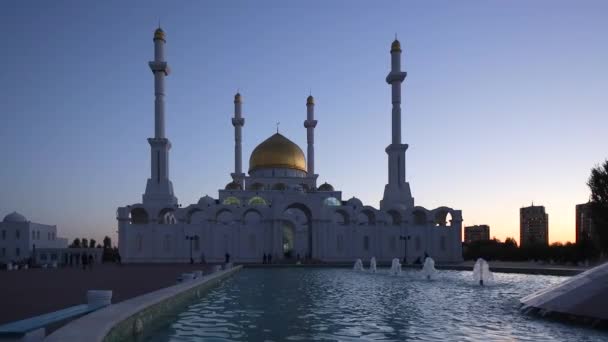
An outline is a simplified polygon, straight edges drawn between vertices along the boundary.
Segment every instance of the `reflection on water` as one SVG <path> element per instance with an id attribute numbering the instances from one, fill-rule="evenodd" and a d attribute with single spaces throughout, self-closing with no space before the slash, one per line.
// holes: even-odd
<path id="1" fill-rule="evenodd" d="M 416 271 L 405 271 L 399 276 L 391 276 L 385 268 L 375 274 L 344 269 L 287 269 L 245 269 L 220 285 L 176 317 L 175 321 L 146 340 L 151 341 L 198 341 L 203 340 L 228 341 L 285 341 L 335 340 L 344 341 L 364 340 L 401 341 L 408 340 L 433 341 L 608 341 L 608 333 L 578 326 L 573 326 L 522 315 L 518 310 L 520 297 L 564 280 L 564 277 L 510 274 L 495 274 L 496 285 L 481 287 L 472 282 L 472 272 L 444 271 L 438 272 L 435 280 L 429 282 Z"/>

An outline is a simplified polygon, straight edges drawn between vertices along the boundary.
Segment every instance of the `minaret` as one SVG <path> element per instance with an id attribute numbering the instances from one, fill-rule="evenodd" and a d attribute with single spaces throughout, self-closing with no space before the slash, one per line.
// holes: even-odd
<path id="1" fill-rule="evenodd" d="M 245 176 L 242 171 L 242 127 L 244 126 L 245 120 L 242 116 L 242 98 L 238 91 L 234 98 L 234 116 L 232 119 L 232 123 L 234 127 L 235 141 L 235 168 L 234 173 L 230 176 L 232 176 L 234 182 L 239 184 L 243 190 L 244 186 L 243 182 Z"/>
<path id="2" fill-rule="evenodd" d="M 401 71 L 401 49 L 399 40 L 395 40 L 391 46 L 391 70 L 386 78 L 386 82 L 391 85 L 392 91 L 392 139 L 391 143 L 385 150 L 388 155 L 388 183 L 385 187 L 383 200 L 381 200 L 380 205 L 381 209 L 388 209 L 393 206 L 404 206 L 410 209 L 414 204 L 414 200 L 411 196 L 409 184 L 405 180 L 405 153 L 408 147 L 408 144 L 402 144 L 401 137 L 401 84 L 404 80 L 407 73 Z"/>
<path id="3" fill-rule="evenodd" d="M 314 130 L 317 124 L 317 120 L 314 119 L 314 105 L 315 107 L 314 99 L 311 94 L 307 99 L 306 105 L 307 107 L 307 120 L 304 121 L 304 126 L 307 130 L 307 172 L 309 177 L 315 177 L 314 148 Z"/>
<path id="4" fill-rule="evenodd" d="M 164 31 L 159 27 L 154 34 L 154 61 L 149 62 L 150 68 L 154 75 L 155 97 L 155 131 L 154 138 L 147 138 L 151 148 L 151 177 L 147 182 L 146 190 L 143 196 L 143 203 L 158 206 L 177 205 L 177 200 L 173 193 L 173 189 L 172 184 L 169 178 L 169 151 L 171 147 L 171 143 L 165 136 L 165 120 L 164 116 L 165 112 L 164 95 L 165 97 L 164 82 L 165 78 L 170 71 L 164 55 L 164 46 L 166 42 Z"/>

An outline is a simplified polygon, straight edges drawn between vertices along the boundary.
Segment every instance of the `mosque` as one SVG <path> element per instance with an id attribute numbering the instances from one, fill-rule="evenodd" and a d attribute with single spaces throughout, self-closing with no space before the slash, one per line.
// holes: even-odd
<path id="1" fill-rule="evenodd" d="M 307 134 L 307 151 L 306 156 L 299 146 L 278 132 L 259 144 L 250 155 L 247 175 L 242 170 L 242 132 L 245 122 L 242 111 L 243 98 L 238 92 L 234 98 L 234 116 L 232 120 L 235 135 L 234 168 L 230 181 L 218 194 L 218 198 L 202 197 L 197 203 L 184 206 L 178 204 L 169 175 L 169 153 L 171 144 L 165 133 L 164 79 L 170 72 L 164 54 L 166 35 L 159 27 L 154 34 L 154 60 L 149 63 L 155 82 L 155 132 L 153 138 L 148 138 L 151 150 L 151 172 L 141 202 L 117 208 L 119 249 L 123 262 L 222 262 L 228 257 L 230 261 L 247 263 L 262 262 L 264 255 L 272 255 L 273 262 L 293 262 L 297 260 L 320 262 L 352 262 L 359 257 L 364 260 L 374 257 L 380 262 L 398 258 L 410 263 L 429 254 L 438 262 L 457 262 L 462 260 L 461 234 L 462 212 L 448 207 L 429 209 L 415 205 L 405 173 L 405 154 L 408 146 L 401 141 L 401 85 L 407 74 L 401 70 L 401 48 L 398 39 L 391 44 L 391 70 L 385 79 L 392 89 L 392 141 L 385 150 L 388 156 L 388 180 L 378 210 L 356 198 L 343 199 L 341 192 L 328 183 L 317 185 L 314 154 L 315 100 L 311 95 L 306 100 L 306 118 L 303 124 Z"/>

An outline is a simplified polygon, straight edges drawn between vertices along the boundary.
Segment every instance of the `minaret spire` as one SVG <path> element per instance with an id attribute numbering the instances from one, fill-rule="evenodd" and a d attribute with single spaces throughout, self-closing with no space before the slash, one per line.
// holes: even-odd
<path id="1" fill-rule="evenodd" d="M 317 120 L 314 119 L 314 110 L 315 104 L 313 96 L 310 94 L 307 99 L 306 103 L 307 111 L 307 118 L 304 122 L 304 126 L 307 130 L 307 172 L 310 177 L 315 177 L 314 148 L 314 130 L 317 124 Z"/>
<path id="2" fill-rule="evenodd" d="M 177 204 L 177 200 L 174 195 L 171 181 L 169 179 L 169 151 L 171 147 L 171 143 L 165 136 L 165 105 L 164 101 L 165 93 L 164 81 L 166 76 L 169 75 L 170 69 L 165 59 L 164 48 L 166 40 L 164 31 L 159 26 L 154 33 L 154 60 L 149 63 L 150 68 L 154 75 L 155 103 L 155 127 L 154 138 L 149 138 L 148 140 L 151 147 L 151 178 L 147 181 L 146 191 L 143 197 L 143 204 L 152 204 L 161 206 Z"/>
<path id="3" fill-rule="evenodd" d="M 245 176 L 242 171 L 242 128 L 245 124 L 245 120 L 242 116 L 242 98 L 241 93 L 237 91 L 234 98 L 234 116 L 232 119 L 232 123 L 234 127 L 235 141 L 235 168 L 234 173 L 230 176 L 232 176 L 234 182 L 239 184 L 243 190 L 244 186 L 243 184 Z"/>
<path id="4" fill-rule="evenodd" d="M 391 85 L 392 93 L 392 135 L 391 144 L 387 147 L 389 176 L 388 183 L 385 187 L 384 196 L 380 204 L 381 208 L 385 209 L 393 205 L 399 205 L 407 207 L 413 207 L 414 203 L 409 186 L 405 179 L 405 153 L 408 147 L 408 144 L 402 144 L 401 135 L 401 84 L 408 73 L 401 71 L 401 48 L 399 40 L 395 39 L 391 45 L 391 70 L 386 78 L 386 82 Z"/>

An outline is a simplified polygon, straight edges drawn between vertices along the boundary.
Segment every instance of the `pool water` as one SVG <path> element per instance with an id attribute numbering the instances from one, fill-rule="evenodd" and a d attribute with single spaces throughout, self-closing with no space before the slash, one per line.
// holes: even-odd
<path id="1" fill-rule="evenodd" d="M 343 269 L 305 268 L 283 268 L 279 269 L 244 269 L 212 290 L 177 316 L 174 321 L 147 337 L 147 341 L 304 341 L 318 340 L 327 341 L 359 341 L 363 340 L 402 341 L 410 340 L 427 341 L 608 341 L 608 332 L 577 325 L 555 322 L 522 314 L 519 310 L 519 298 L 562 281 L 567 277 L 495 273 L 495 285 L 481 287 L 472 281 L 472 272 L 458 271 L 438 271 L 437 280 L 425 280 L 414 270 L 404 271 L 400 276 L 391 276 L 385 268 L 374 274 Z"/>

